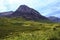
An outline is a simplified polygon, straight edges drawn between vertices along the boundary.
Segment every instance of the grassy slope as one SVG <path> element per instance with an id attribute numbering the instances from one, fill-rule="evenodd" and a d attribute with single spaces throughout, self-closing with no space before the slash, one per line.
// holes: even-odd
<path id="1" fill-rule="evenodd" d="M 55 23 L 49 22 L 51 23 L 45 22 L 37 22 L 31 21 L 27 21 L 21 18 L 0 18 L 0 40 L 60 40 L 60 27 L 59 23 Z"/>

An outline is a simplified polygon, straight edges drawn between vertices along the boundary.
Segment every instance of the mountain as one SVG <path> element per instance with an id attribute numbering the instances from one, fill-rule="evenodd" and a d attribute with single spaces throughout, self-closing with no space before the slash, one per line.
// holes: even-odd
<path id="1" fill-rule="evenodd" d="M 43 21 L 44 20 L 45 21 L 50 20 L 44 16 L 43 16 L 37 11 L 36 10 L 25 5 L 22 5 L 20 6 L 19 7 L 15 12 L 12 11 L 8 12 L 4 12 L 0 13 L 0 17 L 6 17 L 13 18 L 17 18 L 21 17 L 27 20 L 36 20 L 34 21 L 38 20 L 41 21 L 39 20 Z"/>
<path id="2" fill-rule="evenodd" d="M 54 16 L 50 16 L 49 18 L 48 16 L 48 19 L 54 22 L 60 22 L 60 18 Z"/>
<path id="3" fill-rule="evenodd" d="M 29 7 L 25 5 L 23 5 L 19 6 L 19 8 L 14 12 L 12 12 L 14 13 L 8 16 L 11 17 L 22 17 L 28 20 L 47 20 L 49 19 L 43 16 L 37 11 L 32 8 Z"/>

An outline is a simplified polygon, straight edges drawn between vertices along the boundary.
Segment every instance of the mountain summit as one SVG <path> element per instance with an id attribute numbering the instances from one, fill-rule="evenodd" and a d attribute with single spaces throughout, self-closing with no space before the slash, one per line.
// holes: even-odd
<path id="1" fill-rule="evenodd" d="M 21 5 L 17 10 L 18 11 L 24 12 L 28 12 L 28 10 L 31 11 L 31 10 L 28 6 L 24 5 Z"/>

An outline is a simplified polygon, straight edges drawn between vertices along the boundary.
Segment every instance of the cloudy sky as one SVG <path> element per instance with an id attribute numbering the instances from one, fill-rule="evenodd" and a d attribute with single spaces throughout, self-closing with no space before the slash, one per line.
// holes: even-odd
<path id="1" fill-rule="evenodd" d="M 32 8 L 33 8 L 41 13 L 42 15 L 47 16 L 55 16 L 59 17 L 60 13 L 60 0 L 0 0 L 0 12 L 13 11 L 15 11 L 20 5 L 24 5 L 24 4 Z"/>

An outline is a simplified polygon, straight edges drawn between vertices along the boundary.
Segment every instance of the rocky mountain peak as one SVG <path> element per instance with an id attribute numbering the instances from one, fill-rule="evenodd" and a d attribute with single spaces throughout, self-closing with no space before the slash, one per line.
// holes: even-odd
<path id="1" fill-rule="evenodd" d="M 32 10 L 33 9 L 25 5 L 22 5 L 20 6 L 19 7 L 16 11 L 20 12 L 21 14 L 21 12 L 24 13 L 31 13 Z"/>
<path id="2" fill-rule="evenodd" d="M 30 8 L 29 7 L 25 5 L 21 5 L 17 10 L 18 11 L 24 12 L 23 11 L 25 12 L 29 10 Z"/>

